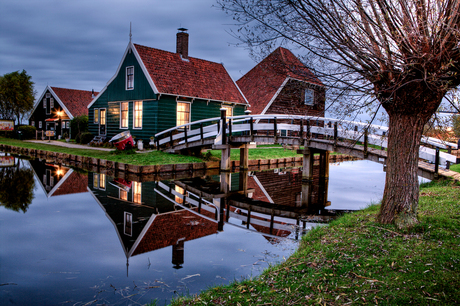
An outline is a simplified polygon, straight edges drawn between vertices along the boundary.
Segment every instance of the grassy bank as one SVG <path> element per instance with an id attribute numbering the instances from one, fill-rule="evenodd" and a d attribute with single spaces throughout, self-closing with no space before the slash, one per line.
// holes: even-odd
<path id="1" fill-rule="evenodd" d="M 172 164 L 202 162 L 208 159 L 215 160 L 220 160 L 220 150 L 211 150 L 208 156 L 197 157 L 166 153 L 158 151 L 152 151 L 147 153 L 125 154 L 115 154 L 111 152 L 99 150 L 69 148 L 43 143 L 36 143 L 1 137 L 0 138 L 0 143 L 13 146 L 64 153 L 85 156 L 136 165 L 149 165 Z M 249 159 L 272 159 L 299 156 L 295 151 L 290 150 L 286 150 L 279 146 L 271 148 L 258 148 L 249 150 Z M 231 160 L 239 160 L 239 149 L 235 149 L 231 151 Z"/>
<path id="2" fill-rule="evenodd" d="M 399 230 L 391 225 L 382 225 L 374 222 L 379 206 L 372 206 L 362 211 L 344 216 L 325 227 L 319 227 L 313 230 L 304 237 L 297 252 L 283 263 L 268 269 L 258 278 L 221 287 L 212 288 L 193 298 L 181 298 L 174 301 L 172 305 L 303 305 L 316 304 L 325 305 L 366 304 L 399 305 L 411 304 L 428 305 L 457 305 L 460 300 L 460 184 L 446 181 L 428 183 L 422 186 L 419 209 L 420 224 L 408 230 Z"/>

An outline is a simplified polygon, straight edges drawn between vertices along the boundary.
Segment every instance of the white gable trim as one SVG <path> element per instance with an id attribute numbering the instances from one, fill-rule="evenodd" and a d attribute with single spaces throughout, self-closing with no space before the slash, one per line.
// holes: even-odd
<path id="1" fill-rule="evenodd" d="M 34 113 L 39 103 L 42 102 L 44 96 L 47 91 L 49 91 L 51 94 L 59 104 L 66 113 L 70 119 L 71 120 L 73 119 L 73 115 L 70 112 L 66 107 L 65 105 L 52 89 L 48 84 L 45 89 L 39 98 L 35 103 L 33 109 L 28 118 L 29 121 L 30 119 Z"/>
<path id="2" fill-rule="evenodd" d="M 245 102 L 246 102 L 248 107 L 250 107 L 250 105 L 248 101 L 243 93 L 239 87 L 230 75 L 228 71 L 223 63 L 221 63 L 221 64 L 232 81 L 235 86 L 236 87 L 243 98 Z M 241 103 L 237 103 L 235 104 L 239 104 Z"/>
<path id="3" fill-rule="evenodd" d="M 154 93 L 157 94 L 159 93 L 150 76 L 148 73 L 146 68 L 139 55 L 132 42 L 129 42 L 129 43 L 126 49 L 115 73 L 112 77 L 107 83 L 104 87 L 99 93 L 91 102 L 87 107 L 89 109 L 98 99 L 107 89 L 111 82 L 118 76 L 120 72 L 125 59 L 129 51 L 132 50 L 136 59 L 149 83 Z"/>
<path id="4" fill-rule="evenodd" d="M 29 121 L 35 111 L 38 105 L 42 100 L 44 96 L 48 89 L 50 89 L 49 85 L 48 84 L 38 100 L 37 99 L 32 110 L 29 115 L 28 119 Z"/>
<path id="5" fill-rule="evenodd" d="M 152 89 L 155 94 L 159 94 L 159 92 L 151 77 L 140 56 L 138 53 L 137 49 L 132 44 L 132 49 L 135 56 L 142 70 L 150 85 Z"/>
<path id="6" fill-rule="evenodd" d="M 290 77 L 286 77 L 286 78 L 282 84 L 278 89 L 275 94 L 271 99 L 269 102 L 263 110 L 260 115 L 264 115 L 266 112 L 270 107 L 278 96 L 287 83 L 291 78 Z"/>
<path id="7" fill-rule="evenodd" d="M 55 93 L 52 89 L 53 88 L 49 87 L 50 92 L 54 97 L 55 99 L 64 110 L 70 119 L 71 121 L 73 118 L 73 117 L 69 110 L 67 109 L 65 105 Z"/>

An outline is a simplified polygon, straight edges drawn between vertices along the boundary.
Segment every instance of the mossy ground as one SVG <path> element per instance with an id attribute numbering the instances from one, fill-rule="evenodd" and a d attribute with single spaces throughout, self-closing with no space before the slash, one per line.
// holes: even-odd
<path id="1" fill-rule="evenodd" d="M 423 305 L 459 305 L 460 298 L 460 184 L 447 181 L 439 181 L 421 186 L 419 210 L 419 223 L 412 228 L 401 230 L 392 225 L 380 225 L 375 220 L 380 206 L 375 205 L 356 213 L 346 215 L 324 227 L 317 227 L 304 237 L 298 250 L 286 262 L 268 269 L 259 277 L 225 286 L 212 288 L 197 296 L 173 300 L 173 305 L 337 305 L 357 304 L 402 305 L 410 304 Z"/>

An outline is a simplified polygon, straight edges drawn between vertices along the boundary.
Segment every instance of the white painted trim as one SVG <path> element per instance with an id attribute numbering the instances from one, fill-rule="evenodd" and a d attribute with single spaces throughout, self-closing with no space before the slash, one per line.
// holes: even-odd
<path id="1" fill-rule="evenodd" d="M 127 48 L 126 48 L 124 53 L 115 73 L 109 80 L 102 90 L 99 93 L 91 102 L 87 107 L 89 109 L 98 99 L 107 89 L 108 87 L 118 75 L 122 67 L 122 65 L 130 49 L 133 48 L 133 44 L 130 42 L 129 41 Z"/>
<path id="2" fill-rule="evenodd" d="M 234 84 L 242 96 L 246 103 L 247 103 L 248 107 L 250 107 L 250 105 L 245 96 L 237 84 L 233 79 L 229 73 L 228 72 L 228 71 L 223 63 L 220 64 L 224 67 L 224 68 L 228 75 L 231 79 Z"/>
<path id="3" fill-rule="evenodd" d="M 132 64 L 132 66 L 126 66 L 125 69 L 125 90 L 128 91 L 134 90 L 134 84 L 135 68 Z M 133 72 L 132 73 L 132 88 L 128 88 L 128 69 L 131 68 L 132 68 Z"/>
<path id="4" fill-rule="evenodd" d="M 38 100 L 36 100 L 36 101 L 33 108 L 31 113 L 30 114 L 28 118 L 28 122 L 32 116 L 38 105 L 42 100 L 44 96 L 48 89 L 50 89 L 49 85 L 48 84 Z"/>
<path id="5" fill-rule="evenodd" d="M 149 73 L 142 60 L 134 45 L 132 43 L 132 50 L 134 55 L 137 60 L 139 65 L 140 65 L 141 69 L 143 72 L 153 91 L 155 94 L 159 94 L 159 92 L 156 86 L 151 78 Z"/>
<path id="6" fill-rule="evenodd" d="M 290 77 L 286 77 L 282 84 L 278 89 L 275 94 L 271 99 L 269 102 L 260 114 L 260 115 L 264 115 L 269 108 L 273 103 L 280 93 L 287 83 L 291 78 Z"/>
<path id="7" fill-rule="evenodd" d="M 274 202 L 266 190 L 258 179 L 254 174 L 253 176 L 252 176 L 257 185 L 258 185 L 263 193 L 266 197 L 270 203 L 274 203 Z"/>
<path id="8" fill-rule="evenodd" d="M 67 115 L 72 121 L 73 117 L 69 110 L 67 109 L 65 105 L 56 94 L 52 89 L 50 86 L 49 88 L 51 95 L 55 97 L 55 101 L 57 101 L 64 111 L 65 111 Z"/>

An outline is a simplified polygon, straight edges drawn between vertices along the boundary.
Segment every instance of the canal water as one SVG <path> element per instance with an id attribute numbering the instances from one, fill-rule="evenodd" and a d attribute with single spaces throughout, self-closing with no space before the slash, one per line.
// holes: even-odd
<path id="1" fill-rule="evenodd" d="M 212 286 L 255 277 L 271 264 L 282 262 L 294 252 L 302 234 L 319 224 L 305 218 L 305 210 L 301 211 L 302 218 L 292 219 L 287 214 L 299 214 L 297 208 L 301 200 L 301 170 L 294 168 L 283 168 L 260 172 L 249 172 L 245 179 L 247 195 L 258 205 L 248 219 L 248 208 L 227 205 L 225 214 L 220 209 L 223 205 L 218 192 L 212 192 L 222 179 L 217 174 L 176 181 L 146 181 L 138 182 L 56 165 L 40 160 L 21 160 L 14 158 L 13 167 L 7 161 L 0 170 L 2 184 L 0 214 L 0 305 L 90 305 L 94 304 L 127 305 L 145 304 L 155 300 L 157 305 L 168 304 L 173 297 L 198 293 Z M 326 219 L 343 210 L 357 210 L 379 201 L 382 195 L 385 175 L 380 164 L 364 161 L 350 161 L 330 164 L 326 198 L 326 206 L 318 220 Z M 283 204 L 285 215 L 273 217 L 262 211 L 269 202 Z M 238 173 L 229 175 L 229 188 L 234 191 L 241 189 L 241 177 Z M 196 193 L 198 188 L 216 196 L 206 201 Z"/>

